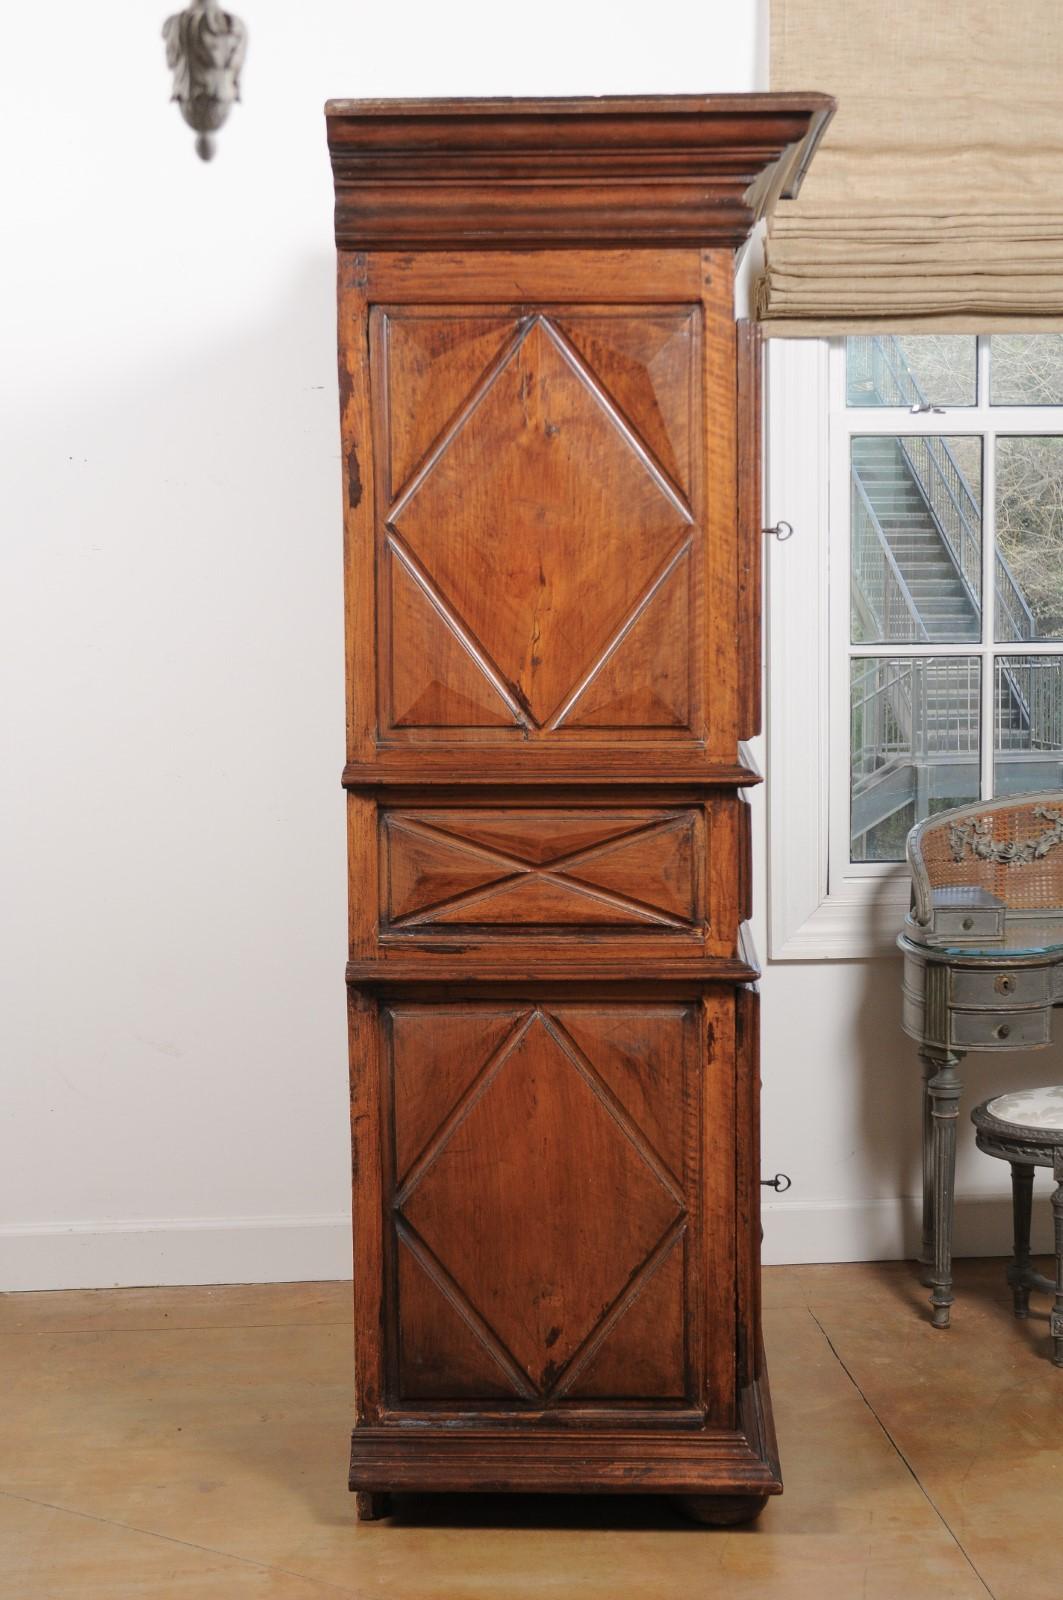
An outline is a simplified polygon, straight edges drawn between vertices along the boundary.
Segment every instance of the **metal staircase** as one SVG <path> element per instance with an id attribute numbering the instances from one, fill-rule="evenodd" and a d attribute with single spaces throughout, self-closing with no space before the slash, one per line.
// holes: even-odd
<path id="1" fill-rule="evenodd" d="M 863 492 L 881 531 L 880 551 L 884 560 L 888 551 L 902 579 L 923 632 L 935 640 L 978 641 L 980 626 L 980 609 L 953 556 L 948 543 L 899 439 L 887 436 L 871 436 L 853 439 L 852 467 L 854 487 Z"/>
<path id="2" fill-rule="evenodd" d="M 926 644 L 929 657 L 936 642 L 977 643 L 981 627 L 981 507 L 945 438 L 869 435 L 852 440 L 852 596 L 855 638 Z M 852 683 L 852 834 L 854 859 L 867 852 L 870 831 L 907 808 L 912 822 L 939 804 L 977 798 L 979 782 L 978 663 L 962 657 L 927 659 L 867 660 L 854 667 Z M 997 661 L 995 690 L 997 747 L 1015 758 L 1003 768 L 1003 789 L 1013 792 L 1063 783 L 1063 662 Z M 894 336 L 874 336 L 859 341 L 865 387 L 882 404 L 927 410 L 927 402 Z M 1000 551 L 996 552 L 994 586 L 999 640 L 1019 646 L 1037 633 L 1032 611 Z"/>

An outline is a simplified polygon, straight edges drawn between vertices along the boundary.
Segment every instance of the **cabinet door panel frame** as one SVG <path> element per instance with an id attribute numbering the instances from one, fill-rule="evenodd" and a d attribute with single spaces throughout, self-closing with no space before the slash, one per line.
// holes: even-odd
<path id="1" fill-rule="evenodd" d="M 565 985 L 550 991 L 557 998 L 516 990 L 509 998 L 442 1002 L 351 995 L 352 1043 L 352 1122 L 356 1158 L 355 1243 L 359 1309 L 358 1418 L 368 1423 L 428 1416 L 470 1425 L 494 1419 L 519 1424 L 541 1415 L 562 1426 L 584 1417 L 608 1426 L 632 1426 L 632 1407 L 647 1425 L 731 1427 L 734 1420 L 735 1179 L 733 1054 L 735 1033 L 733 987 L 722 985 L 696 989 L 666 985 L 650 986 L 641 1000 L 602 986 L 569 994 Z M 682 1186 L 687 1198 L 685 1224 L 678 1229 L 685 1283 L 685 1398 L 655 1402 L 652 1397 L 594 1401 L 578 1395 L 578 1378 L 545 1404 L 537 1402 L 534 1384 L 510 1401 L 454 1402 L 401 1398 L 398 1257 L 400 1231 L 389 1219 L 409 1184 L 396 1162 L 396 1095 L 391 1032 L 395 1015 L 485 1016 L 493 1012 L 519 1033 L 521 1018 L 542 1010 L 570 1018 L 573 1027 L 613 1020 L 621 1026 L 683 1015 L 683 1111 L 676 1137 L 682 1148 Z M 624 1097 L 637 1096 L 639 1080 L 631 1080 Z"/>
<path id="2" fill-rule="evenodd" d="M 590 759 L 612 770 L 628 748 L 646 767 L 648 776 L 734 758 L 739 718 L 738 659 L 734 646 L 738 622 L 740 572 L 736 532 L 737 464 L 734 421 L 735 331 L 730 315 L 731 265 L 728 252 L 676 250 L 669 283 L 656 280 L 640 299 L 638 280 L 626 275 L 614 301 L 603 298 L 603 283 L 587 294 L 588 264 L 597 252 L 544 252 L 549 261 L 503 251 L 490 265 L 496 283 L 510 272 L 524 298 L 485 302 L 475 296 L 485 274 L 484 258 L 474 254 L 446 258 L 448 293 L 429 297 L 427 282 L 440 271 L 437 259 L 404 258 L 411 266 L 383 273 L 388 299 L 378 299 L 369 286 L 370 265 L 380 281 L 379 263 L 356 254 L 341 260 L 339 316 L 346 354 L 341 364 L 345 474 L 348 682 L 348 763 L 358 768 L 411 758 L 410 774 L 474 754 L 482 773 L 537 769 L 540 774 L 586 776 Z M 387 389 L 380 360 L 370 363 L 370 325 L 390 307 L 449 315 L 536 315 L 578 307 L 578 315 L 650 315 L 699 305 L 700 381 L 694 376 L 691 439 L 705 444 L 692 449 L 690 495 L 693 518 L 689 602 L 694 619 L 695 679 L 691 705 L 693 737 L 662 728 L 476 727 L 474 740 L 449 728 L 443 742 L 421 728 L 388 729 L 378 662 L 390 660 L 390 611 L 384 591 L 383 511 L 390 494 L 385 453 L 371 435 L 374 416 L 387 428 Z M 672 286 L 685 292 L 671 300 Z"/>

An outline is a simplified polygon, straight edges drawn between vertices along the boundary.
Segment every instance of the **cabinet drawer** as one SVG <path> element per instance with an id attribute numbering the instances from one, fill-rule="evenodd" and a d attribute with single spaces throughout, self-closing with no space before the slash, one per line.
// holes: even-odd
<path id="1" fill-rule="evenodd" d="M 980 1049 L 1014 1049 L 1048 1044 L 1050 1035 L 1050 1011 L 1045 1009 L 1032 1011 L 970 1011 L 952 1010 L 950 1014 L 951 1041 L 956 1047 Z"/>
<path id="2" fill-rule="evenodd" d="M 379 815 L 381 934 L 445 935 L 475 930 L 483 936 L 519 933 L 592 931 L 700 937 L 708 926 L 706 886 L 709 825 L 703 806 L 661 806 L 617 807 L 498 806 L 382 808 Z M 737 897 L 737 875 L 732 864 L 733 896 Z"/>

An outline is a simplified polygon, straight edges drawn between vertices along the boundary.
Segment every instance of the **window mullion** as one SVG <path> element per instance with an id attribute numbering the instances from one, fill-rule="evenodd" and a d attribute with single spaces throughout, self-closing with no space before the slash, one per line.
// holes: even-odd
<path id="1" fill-rule="evenodd" d="M 993 648 L 996 636 L 996 540 L 995 518 L 996 498 L 995 478 L 996 474 L 995 427 L 988 421 L 983 437 L 982 484 L 982 603 L 980 759 L 982 799 L 992 798 L 995 785 L 996 687 L 996 665 Z M 979 342 L 988 348 L 988 338 Z M 988 398 L 988 381 L 984 392 Z"/>

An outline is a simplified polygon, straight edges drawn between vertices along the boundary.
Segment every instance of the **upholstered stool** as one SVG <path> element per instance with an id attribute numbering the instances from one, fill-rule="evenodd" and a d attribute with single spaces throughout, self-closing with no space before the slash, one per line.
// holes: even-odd
<path id="1" fill-rule="evenodd" d="M 1006 1276 L 1013 1290 L 1015 1316 L 1027 1317 L 1030 1290 L 1035 1288 L 1055 1295 L 1050 1321 L 1054 1364 L 1063 1367 L 1063 1085 L 1008 1093 L 982 1103 L 971 1112 L 978 1147 L 989 1154 L 1011 1162 L 1014 1215 L 1014 1258 Z M 1033 1270 L 1030 1253 L 1030 1225 L 1034 1166 L 1052 1167 L 1057 1186 L 1052 1196 L 1055 1238 L 1056 1277 L 1054 1282 Z"/>

